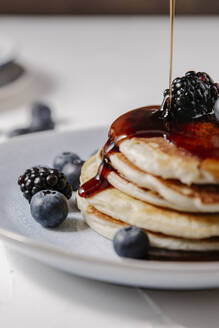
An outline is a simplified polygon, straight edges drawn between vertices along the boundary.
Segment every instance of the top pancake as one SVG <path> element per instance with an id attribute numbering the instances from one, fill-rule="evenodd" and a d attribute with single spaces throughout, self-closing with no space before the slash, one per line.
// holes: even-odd
<path id="1" fill-rule="evenodd" d="M 196 184 L 219 184 L 219 161 L 214 159 L 201 159 L 193 155 L 187 151 L 178 147 L 172 143 L 160 137 L 148 138 L 135 138 L 127 139 L 120 143 L 119 149 L 121 153 L 125 155 L 126 158 L 136 166 L 142 170 L 165 179 L 176 179 L 187 185 Z"/>

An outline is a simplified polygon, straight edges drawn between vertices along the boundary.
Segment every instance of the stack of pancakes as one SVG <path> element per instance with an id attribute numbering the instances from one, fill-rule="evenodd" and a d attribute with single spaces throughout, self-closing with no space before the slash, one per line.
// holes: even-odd
<path id="1" fill-rule="evenodd" d="M 118 151 L 109 155 L 109 159 L 113 169 L 106 178 L 111 186 L 96 193 L 92 196 L 87 198 L 81 197 L 77 193 L 77 202 L 84 218 L 92 229 L 106 237 L 112 239 L 117 230 L 127 225 L 135 225 L 145 230 L 150 241 L 149 257 L 153 259 L 176 260 L 212 260 L 219 259 L 219 164 L 217 160 L 209 159 L 203 160 L 180 148 L 163 138 L 134 138 L 121 141 Z M 96 175 L 99 166 L 101 162 L 102 150 L 92 157 L 83 166 L 81 176 L 81 183 L 84 183 Z"/>

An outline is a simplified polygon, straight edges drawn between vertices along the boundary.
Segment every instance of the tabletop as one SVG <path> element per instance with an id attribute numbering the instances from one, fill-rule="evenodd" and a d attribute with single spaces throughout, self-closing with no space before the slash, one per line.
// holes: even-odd
<path id="1" fill-rule="evenodd" d="M 163 90 L 168 87 L 169 56 L 169 21 L 167 17 L 146 17 L 141 16 L 117 17 L 19 17 L 5 17 L 0 18 L 0 27 L 1 35 L 6 35 L 16 43 L 16 58 L 27 69 L 29 82 L 8 92 L 0 92 L 0 128 L 2 142 L 9 130 L 18 126 L 25 125 L 28 120 L 30 103 L 35 100 L 42 99 L 50 103 L 53 107 L 59 130 L 93 126 L 107 125 L 120 114 L 127 110 L 149 104 L 161 102 Z M 13 251 L 0 243 L 0 326 L 6 328 L 17 326 L 23 328 L 48 327 L 82 327 L 181 327 L 214 328 L 218 327 L 219 317 L 218 307 L 219 291 L 159 291 L 117 286 L 73 276 L 48 267 Z M 217 64 L 219 49 L 217 35 L 219 27 L 219 18 L 215 17 L 177 17 L 175 27 L 173 76 L 184 74 L 188 70 L 207 71 L 215 80 L 219 75 L 219 68 Z"/>

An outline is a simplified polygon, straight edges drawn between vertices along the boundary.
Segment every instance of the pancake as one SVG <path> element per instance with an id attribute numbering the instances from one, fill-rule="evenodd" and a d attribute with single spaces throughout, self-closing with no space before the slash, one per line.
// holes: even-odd
<path id="1" fill-rule="evenodd" d="M 77 193 L 77 201 L 83 216 L 92 229 L 106 237 L 112 239 L 118 230 L 127 225 L 133 225 L 145 230 L 150 240 L 149 258 L 161 259 L 198 260 L 219 259 L 219 126 L 214 114 L 189 120 L 172 120 L 165 116 L 166 112 L 159 106 L 148 106 L 125 113 L 113 122 L 109 130 L 108 139 L 100 152 L 85 162 L 82 168 L 80 177 L 82 185 Z"/>
<path id="2" fill-rule="evenodd" d="M 195 184 L 219 184 L 219 161 L 215 159 L 205 159 L 203 160 L 193 155 L 189 152 L 177 147 L 177 146 L 163 138 L 159 137 L 155 138 L 135 138 L 128 139 L 121 142 L 119 148 L 120 152 L 133 164 L 140 169 L 151 174 L 167 179 L 176 179 L 183 183 L 188 185 Z"/>
<path id="3" fill-rule="evenodd" d="M 116 188 L 134 197 L 156 205 L 174 209 L 185 212 L 196 212 L 211 213 L 219 212 L 219 187 L 216 185 L 197 185 L 187 186 L 176 180 L 166 180 L 143 171 L 130 162 L 123 154 L 116 152 L 110 156 L 111 163 L 118 173 L 116 178 L 116 173 L 114 172 L 108 176 L 108 181 Z M 126 187 L 127 182 L 122 184 L 121 178 L 123 177 L 132 183 L 132 187 Z M 99 153 L 97 161 L 99 165 L 101 155 Z M 150 195 L 149 191 L 153 191 Z M 144 191 L 146 187 L 147 191 Z"/>
<path id="4" fill-rule="evenodd" d="M 170 208 L 178 210 L 181 208 L 177 206 L 167 201 L 169 200 L 167 200 L 162 198 L 157 192 L 146 189 L 139 188 L 136 184 L 132 183 L 114 171 L 111 171 L 107 177 L 108 182 L 114 187 L 119 190 L 137 199 L 166 208 Z M 101 161 L 99 157 L 99 154 L 97 154 L 96 159 L 94 157 L 93 170 L 96 172 Z"/>
<path id="5" fill-rule="evenodd" d="M 188 260 L 192 260 L 196 259 L 199 260 L 204 258 L 209 260 L 215 258 L 219 259 L 219 238 L 212 239 L 194 240 L 173 237 L 145 230 L 149 239 L 150 243 L 149 257 L 153 258 L 166 259 Z M 85 220 L 92 229 L 101 235 L 109 239 L 113 239 L 115 232 L 127 225 L 123 222 L 115 219 L 100 212 L 90 205 L 87 200 L 77 195 L 77 202 L 80 209 Z"/>
<path id="6" fill-rule="evenodd" d="M 176 211 L 158 207 L 131 197 L 113 187 L 111 187 L 99 192 L 93 196 L 86 199 L 88 203 L 102 213 L 131 225 L 135 225 L 148 230 L 173 236 L 194 239 L 199 239 L 219 236 L 219 214 L 199 214 L 183 213 Z M 93 156 L 83 165 L 81 173 L 81 182 L 83 183 L 91 179 L 96 173 L 96 163 L 95 156 Z"/>

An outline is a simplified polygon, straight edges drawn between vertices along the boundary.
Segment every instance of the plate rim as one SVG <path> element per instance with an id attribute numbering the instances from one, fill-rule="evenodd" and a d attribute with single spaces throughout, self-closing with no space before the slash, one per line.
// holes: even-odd
<path id="1" fill-rule="evenodd" d="M 44 252 L 51 253 L 54 255 L 63 256 L 68 259 L 78 261 L 95 264 L 97 265 L 112 266 L 116 268 L 129 269 L 151 270 L 173 272 L 180 272 L 184 271 L 193 272 L 200 272 L 204 273 L 210 270 L 219 272 L 219 261 L 204 262 L 200 261 L 196 262 L 182 261 L 178 262 L 170 261 L 141 260 L 121 258 L 121 261 L 116 262 L 108 259 L 100 259 L 94 256 L 78 255 L 78 254 L 62 250 L 57 247 L 32 239 L 19 233 L 8 230 L 0 227 L 0 240 L 11 242 L 16 242 L 19 246 L 24 245 L 37 251 L 37 249 Z M 107 127 L 102 125 L 98 126 L 78 127 L 70 130 L 62 131 L 47 131 L 29 135 L 21 136 L 7 140 L 0 144 L 0 149 L 7 147 L 7 145 L 17 143 L 28 142 L 29 139 L 40 139 L 48 136 L 63 135 L 79 132 L 84 132 L 100 130 L 101 131 L 107 131 Z"/>

